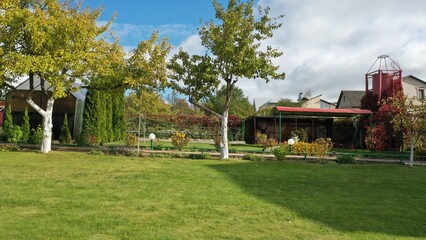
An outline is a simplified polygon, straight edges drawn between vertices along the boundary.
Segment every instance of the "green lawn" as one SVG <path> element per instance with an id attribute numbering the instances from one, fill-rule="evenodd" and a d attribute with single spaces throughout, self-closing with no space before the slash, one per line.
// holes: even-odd
<path id="1" fill-rule="evenodd" d="M 14 152 L 0 152 L 0 239 L 426 239 L 426 167 L 409 168 L 401 165 L 383 164 L 361 164 L 357 165 L 317 164 L 298 162 L 250 162 L 238 160 L 221 161 L 213 160 L 161 159 L 104 156 L 95 156 L 82 153 L 53 152 L 49 154 Z"/>

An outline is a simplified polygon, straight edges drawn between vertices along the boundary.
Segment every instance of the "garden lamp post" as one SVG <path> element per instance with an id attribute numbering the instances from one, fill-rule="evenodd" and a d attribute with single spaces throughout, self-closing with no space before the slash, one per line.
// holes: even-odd
<path id="1" fill-rule="evenodd" d="M 154 141 L 156 137 L 154 133 L 150 133 L 149 136 L 149 137 L 151 144 L 151 150 L 153 150 L 153 141 Z"/>
<path id="2" fill-rule="evenodd" d="M 288 144 L 290 147 L 290 154 L 292 151 L 292 146 L 295 142 L 294 139 L 290 138 L 289 140 L 288 138 Z"/>

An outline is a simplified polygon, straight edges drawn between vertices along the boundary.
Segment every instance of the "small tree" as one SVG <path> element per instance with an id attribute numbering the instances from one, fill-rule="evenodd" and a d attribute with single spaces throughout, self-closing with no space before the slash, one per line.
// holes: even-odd
<path id="1" fill-rule="evenodd" d="M 174 89 L 189 96 L 189 102 L 221 119 L 221 159 L 229 159 L 228 136 L 228 118 L 236 83 L 241 79 L 251 79 L 262 78 L 267 82 L 271 79 L 284 79 L 285 74 L 278 72 L 279 66 L 274 65 L 272 61 L 283 53 L 271 46 L 262 47 L 262 43 L 273 36 L 273 32 L 282 26 L 276 19 L 283 17 L 273 18 L 269 17 L 269 8 L 263 9 L 259 7 L 259 13 L 257 17 L 253 10 L 254 0 L 244 2 L 240 0 L 229 0 L 227 8 L 221 5 L 217 0 L 213 0 L 217 21 L 210 21 L 199 29 L 199 34 L 203 45 L 209 53 L 203 56 L 195 55 L 191 56 L 182 50 L 172 58 L 169 68 L 173 71 L 172 78 Z M 223 80 L 226 91 L 224 104 L 222 112 L 218 113 L 202 105 L 198 102 L 206 97 L 218 87 Z"/>
<path id="2" fill-rule="evenodd" d="M 26 143 L 27 142 L 29 141 L 30 136 L 31 132 L 29 118 L 28 114 L 28 110 L 29 109 L 25 108 L 22 125 L 21 127 L 22 133 L 21 141 Z"/>
<path id="3" fill-rule="evenodd" d="M 3 125 L 3 139 L 4 141 L 8 141 L 9 137 L 12 135 L 13 129 L 13 119 L 11 111 L 11 106 L 10 104 L 7 108 L 5 115 L 5 117 Z"/>
<path id="4" fill-rule="evenodd" d="M 398 110 L 395 115 L 391 122 L 394 130 L 399 131 L 403 131 L 404 135 L 404 143 L 409 144 L 410 148 L 410 166 L 413 167 L 414 154 L 414 150 L 415 146 L 419 143 L 425 138 L 426 130 L 426 105 L 424 99 L 418 100 L 416 98 L 412 98 L 408 99 L 405 95 L 404 97 L 392 97 L 388 99 L 394 108 Z"/>
<path id="5" fill-rule="evenodd" d="M 68 144 L 72 143 L 72 138 L 69 130 L 69 126 L 68 121 L 67 114 L 65 114 L 64 121 L 61 130 L 59 141 L 62 144 Z"/>

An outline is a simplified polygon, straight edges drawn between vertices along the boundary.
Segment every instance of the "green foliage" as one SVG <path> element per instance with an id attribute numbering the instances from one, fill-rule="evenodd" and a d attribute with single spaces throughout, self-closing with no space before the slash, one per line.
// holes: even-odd
<path id="1" fill-rule="evenodd" d="M 330 138 L 325 138 L 327 139 L 321 138 L 318 139 L 317 138 L 313 144 L 314 146 L 314 153 L 317 155 L 325 155 L 326 153 L 331 151 L 333 147 L 333 143 Z"/>
<path id="2" fill-rule="evenodd" d="M 342 164 L 356 164 L 356 160 L 355 160 L 354 156 L 350 155 L 338 155 L 337 158 L 337 163 Z"/>
<path id="3" fill-rule="evenodd" d="M 43 138 L 43 131 L 40 125 L 37 125 L 39 126 L 35 129 L 33 129 L 32 128 L 30 137 L 29 142 L 33 144 L 40 144 L 42 142 Z"/>
<path id="4" fill-rule="evenodd" d="M 125 142 L 126 146 L 131 147 L 137 145 L 138 139 L 137 135 L 132 133 L 127 133 L 126 135 Z"/>
<path id="5" fill-rule="evenodd" d="M 301 128 L 294 130 L 291 132 L 292 138 L 297 138 L 295 139 L 294 140 L 303 142 L 307 142 L 308 140 L 308 135 L 306 131 L 302 128 Z"/>
<path id="6" fill-rule="evenodd" d="M 273 153 L 276 159 L 276 160 L 281 161 L 285 160 L 287 156 L 290 152 L 290 146 L 287 144 L 282 144 L 277 147 L 273 149 L 272 148 L 272 153 Z"/>
<path id="7" fill-rule="evenodd" d="M 266 134 L 258 133 L 256 135 L 257 139 L 257 143 L 263 146 L 264 150 L 272 148 L 278 145 L 278 143 L 275 139 L 271 138 L 268 138 Z"/>
<path id="8" fill-rule="evenodd" d="M 244 155 L 242 159 L 245 160 L 251 161 L 260 162 L 264 161 L 265 159 L 263 156 L 251 154 L 248 154 Z"/>
<path id="9" fill-rule="evenodd" d="M 9 135 L 8 134 L 7 142 L 14 143 L 16 143 L 21 142 L 23 133 L 21 127 L 17 125 L 13 125 L 13 126 Z"/>
<path id="10" fill-rule="evenodd" d="M 179 149 L 181 149 L 186 146 L 189 142 L 190 140 L 187 135 L 183 132 L 177 132 L 171 137 L 173 146 Z"/>
<path id="11" fill-rule="evenodd" d="M 249 102 L 248 97 L 244 96 L 243 90 L 237 87 L 235 87 L 233 92 L 230 109 L 229 110 L 229 114 L 232 115 L 237 116 L 241 118 L 246 118 L 254 114 L 254 109 L 253 105 Z M 227 90 L 225 86 L 223 86 L 218 90 L 212 94 L 205 100 L 204 105 L 215 112 L 220 113 L 224 112 L 225 107 Z"/>
<path id="12" fill-rule="evenodd" d="M 67 114 L 65 114 L 64 120 L 61 129 L 59 141 L 62 144 L 70 144 L 72 143 L 72 139 L 71 134 L 69 129 L 68 120 Z"/>
<path id="13" fill-rule="evenodd" d="M 30 120 L 28 114 L 28 110 L 29 109 L 25 108 L 22 125 L 21 127 L 22 131 L 22 137 L 21 141 L 25 143 L 28 142 L 29 142 L 30 134 L 31 134 L 30 125 Z"/>
<path id="14" fill-rule="evenodd" d="M 102 90 L 94 90 L 89 88 L 86 97 L 83 115 L 82 137 L 96 136 L 96 145 L 103 143 L 114 141 L 122 140 L 125 132 L 125 116 L 124 112 L 125 110 L 124 89 L 116 89 L 108 91 Z M 79 140 L 86 142 L 83 138 Z M 108 101 L 104 100 L 108 98 Z"/>
<path id="15" fill-rule="evenodd" d="M 278 101 L 277 106 L 294 107 L 303 107 L 303 102 L 293 102 L 291 99 L 287 98 L 283 98 Z"/>
<path id="16" fill-rule="evenodd" d="M 11 105 L 9 105 L 6 110 L 4 117 L 3 128 L 3 139 L 4 141 L 8 141 L 9 137 L 10 139 L 12 134 L 13 128 L 13 119 L 11 111 Z"/>

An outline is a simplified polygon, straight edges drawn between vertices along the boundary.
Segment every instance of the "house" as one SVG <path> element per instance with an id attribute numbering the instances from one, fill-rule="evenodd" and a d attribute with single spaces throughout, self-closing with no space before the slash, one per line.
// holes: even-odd
<path id="1" fill-rule="evenodd" d="M 404 94 L 408 96 L 408 98 L 415 97 L 418 99 L 424 99 L 425 97 L 426 86 L 426 82 L 412 75 L 408 75 L 408 76 L 403 77 L 402 85 L 403 85 Z"/>
<path id="2" fill-rule="evenodd" d="M 336 106 L 335 104 L 322 99 L 321 100 L 322 94 L 321 94 L 319 95 L 318 95 L 308 99 L 309 98 L 302 98 L 303 103 L 303 107 L 308 108 L 317 108 L 328 109 L 332 109 L 336 108 Z"/>
<path id="3" fill-rule="evenodd" d="M 409 75 L 402 78 L 402 83 L 404 94 L 408 96 L 408 98 L 415 97 L 419 99 L 424 99 L 425 95 L 426 87 L 426 82 L 412 75 Z M 361 99 L 365 94 L 365 90 L 354 91 L 346 90 L 342 90 L 339 97 L 336 108 L 344 109 L 357 108 L 361 108 Z"/>
<path id="4" fill-rule="evenodd" d="M 361 98 L 365 95 L 365 91 L 363 90 L 356 91 L 348 90 L 342 90 L 339 96 L 336 107 L 338 109 L 348 109 L 361 108 Z"/>
<path id="5" fill-rule="evenodd" d="M 85 89 L 80 89 L 79 91 L 70 93 L 67 97 L 56 99 L 54 104 L 52 120 L 53 122 L 53 139 L 59 139 L 61 126 L 62 127 L 65 114 L 67 114 L 68 122 L 73 139 L 77 139 L 81 133 L 82 127 L 84 103 L 87 90 Z M 42 116 L 32 108 L 26 101 L 26 97 L 30 90 L 30 84 L 28 79 L 16 87 L 16 89 L 9 92 L 6 96 L 6 107 L 11 107 L 14 124 L 21 125 L 25 109 L 27 108 L 30 119 L 30 128 L 35 128 L 42 123 Z M 47 97 L 42 93 L 41 88 L 40 80 L 38 77 L 34 77 L 34 91 L 32 94 L 32 100 L 38 105 L 45 109 L 47 102 Z M 45 84 L 45 88 L 48 92 L 50 88 L 46 82 Z"/>
<path id="6" fill-rule="evenodd" d="M 269 107 L 273 107 L 281 100 L 278 98 L 256 98 L 253 100 L 253 104 L 255 111 L 256 112 L 263 108 Z"/>

